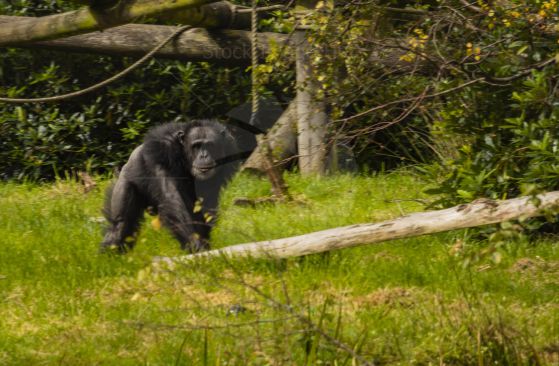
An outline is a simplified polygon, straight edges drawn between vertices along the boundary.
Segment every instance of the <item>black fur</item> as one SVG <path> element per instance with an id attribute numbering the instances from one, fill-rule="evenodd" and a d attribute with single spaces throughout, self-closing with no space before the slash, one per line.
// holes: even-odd
<path id="1" fill-rule="evenodd" d="M 236 163 L 226 163 L 237 151 L 234 140 L 226 127 L 214 120 L 196 120 L 189 123 L 167 123 L 154 128 L 147 133 L 143 144 L 136 148 L 123 168 L 116 182 L 107 192 L 104 213 L 109 223 L 109 227 L 101 244 L 101 250 L 113 247 L 122 252 L 132 248 L 145 210 L 159 214 L 162 224 L 169 229 L 180 243 L 182 249 L 188 249 L 192 252 L 209 249 L 208 241 L 211 221 L 208 216 L 215 217 L 220 188 L 234 175 Z M 202 201 L 202 211 L 194 209 L 196 201 Z"/>

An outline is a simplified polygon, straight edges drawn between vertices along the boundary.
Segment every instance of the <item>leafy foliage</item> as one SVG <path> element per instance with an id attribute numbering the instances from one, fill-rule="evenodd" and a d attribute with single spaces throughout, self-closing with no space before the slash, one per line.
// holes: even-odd
<path id="1" fill-rule="evenodd" d="M 441 167 L 446 171 L 446 178 L 433 193 L 445 193 L 441 202 L 447 204 L 470 201 L 477 197 L 504 198 L 515 196 L 519 194 L 530 194 L 559 188 L 559 136 L 557 102 L 554 95 L 555 84 L 552 75 L 553 70 L 536 71 L 510 94 L 511 90 L 496 92 L 492 98 L 478 88 L 459 94 L 467 104 L 476 105 L 476 110 L 451 106 L 441 112 L 440 131 L 451 131 L 468 137 L 460 147 L 457 158 L 442 163 Z"/>
<path id="2" fill-rule="evenodd" d="M 437 182 L 430 192 L 440 194 L 439 204 L 446 206 L 469 201 L 479 197 L 504 198 L 558 188 L 557 147 L 559 143 L 557 120 L 558 87 L 556 59 L 558 33 L 555 27 L 559 16 L 556 0 L 465 3 L 461 1 L 444 0 L 436 2 L 379 2 L 358 6 L 322 0 L 313 16 L 300 21 L 311 25 L 310 41 L 314 45 L 312 57 L 322 89 L 318 96 L 326 99 L 333 107 L 334 122 L 332 126 L 338 138 L 347 138 L 361 153 L 361 161 L 385 165 L 400 161 L 424 163 L 422 170 Z"/>
<path id="3" fill-rule="evenodd" d="M 460 77 L 445 78 L 445 82 L 453 85 L 481 76 L 485 79 L 480 83 L 469 86 L 433 104 L 436 109 L 436 116 L 433 120 L 432 129 L 435 135 L 454 138 L 455 153 L 440 160 L 434 170 L 429 170 L 436 177 L 444 176 L 438 187 L 429 192 L 443 194 L 439 203 L 445 206 L 470 201 L 478 197 L 485 197 L 502 199 L 519 195 L 558 189 L 558 160 L 557 150 L 559 142 L 558 118 L 557 69 L 555 62 L 558 34 L 551 28 L 559 15 L 555 1 L 528 2 L 491 6 L 483 2 L 480 11 L 487 15 L 476 24 L 480 29 L 472 33 L 477 38 L 469 38 L 462 35 L 453 37 L 463 49 L 455 48 L 466 62 L 462 65 L 466 74 Z"/>

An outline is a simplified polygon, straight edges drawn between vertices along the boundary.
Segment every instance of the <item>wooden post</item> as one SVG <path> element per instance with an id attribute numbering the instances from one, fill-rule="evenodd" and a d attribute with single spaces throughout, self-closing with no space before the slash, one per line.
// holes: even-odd
<path id="1" fill-rule="evenodd" d="M 318 85 L 313 76 L 309 54 L 311 45 L 307 42 L 305 27 L 302 23 L 303 18 L 316 8 L 318 1 L 314 0 L 298 0 L 296 8 L 296 12 L 298 20 L 298 28 L 295 32 L 294 39 L 296 50 L 297 95 L 296 96 L 298 123 L 298 141 L 299 167 L 302 175 L 323 174 L 325 170 L 326 154 L 326 146 L 325 142 L 327 129 L 327 121 L 326 106 L 324 102 L 316 100 L 316 92 Z"/>

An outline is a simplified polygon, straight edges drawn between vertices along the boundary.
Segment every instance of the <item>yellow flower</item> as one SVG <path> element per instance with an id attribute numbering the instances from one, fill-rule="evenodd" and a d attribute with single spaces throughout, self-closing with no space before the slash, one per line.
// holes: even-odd
<path id="1" fill-rule="evenodd" d="M 416 55 L 412 53 L 408 53 L 398 58 L 402 61 L 411 62 L 415 59 Z"/>
<path id="2" fill-rule="evenodd" d="M 161 226 L 161 222 L 158 215 L 151 221 L 151 226 L 156 230 L 160 230 L 162 225 Z"/>

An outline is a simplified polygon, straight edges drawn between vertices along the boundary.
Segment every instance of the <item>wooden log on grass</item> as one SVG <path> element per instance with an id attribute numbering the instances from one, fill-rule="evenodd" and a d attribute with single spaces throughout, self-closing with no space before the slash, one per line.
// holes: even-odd
<path id="1" fill-rule="evenodd" d="M 484 199 L 442 210 L 415 213 L 392 220 L 375 223 L 360 224 L 330 229 L 297 236 L 273 240 L 241 244 L 201 253 L 173 258 L 164 258 L 163 261 L 176 263 L 185 262 L 195 259 L 218 257 L 287 258 L 319 253 L 340 249 L 404 238 L 436 233 L 497 223 L 512 220 L 539 216 L 553 212 L 557 212 L 559 208 L 559 191 L 553 191 L 535 196 L 528 196 L 499 201 Z"/>

